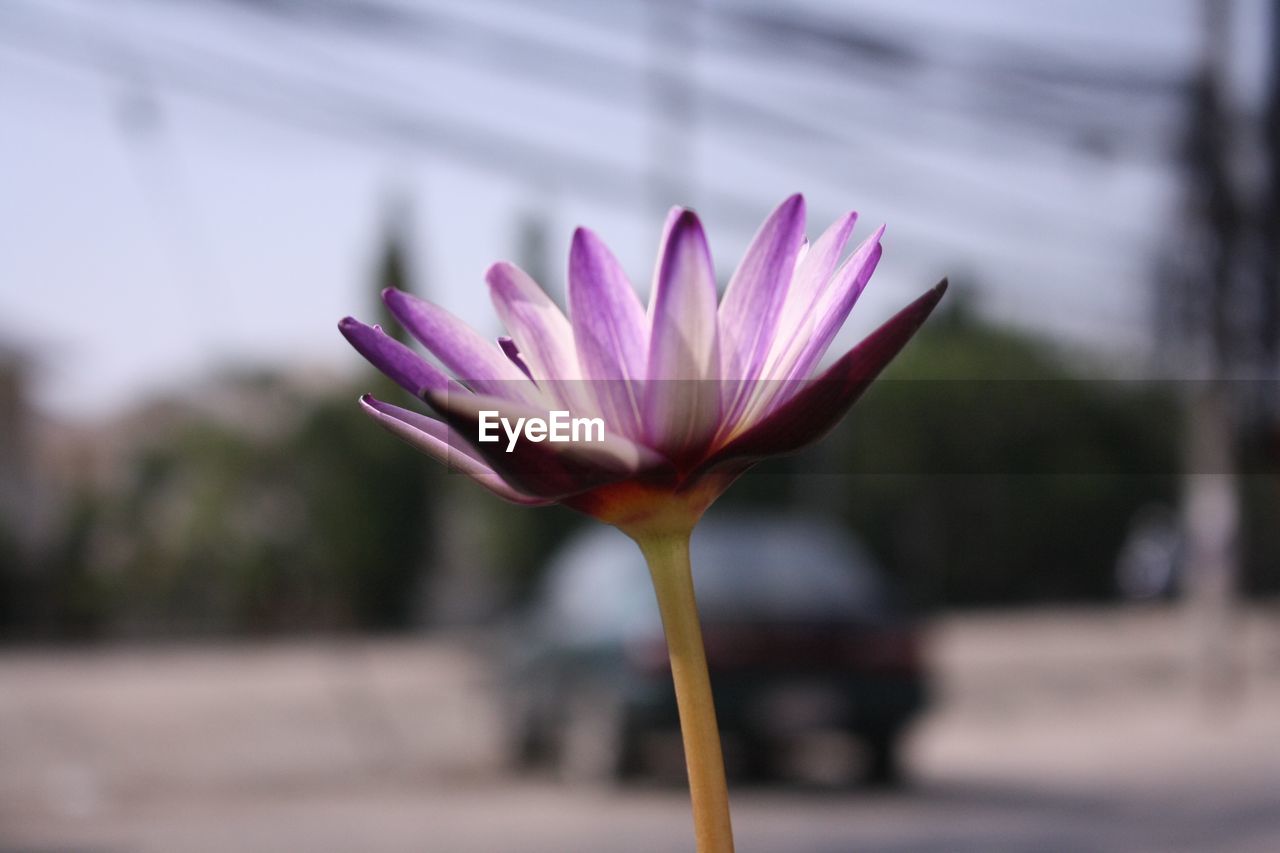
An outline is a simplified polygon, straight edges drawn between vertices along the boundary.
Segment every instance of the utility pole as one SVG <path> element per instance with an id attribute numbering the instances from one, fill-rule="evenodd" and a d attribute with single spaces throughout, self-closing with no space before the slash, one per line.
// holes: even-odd
<path id="1" fill-rule="evenodd" d="M 1269 46 L 1270 66 L 1268 70 L 1267 103 L 1264 111 L 1262 133 L 1263 158 L 1266 165 L 1264 197 L 1261 201 L 1259 219 L 1260 253 L 1260 287 L 1262 319 L 1262 355 L 1266 368 L 1265 379 L 1273 379 L 1280 364 L 1280 0 L 1272 0 L 1270 9 Z M 1271 398 L 1265 413 L 1273 425 L 1280 424 L 1280 401 Z M 1280 435 L 1275 435 L 1273 452 L 1280 453 Z"/>
<path id="2" fill-rule="evenodd" d="M 1191 247 L 1177 271 L 1177 344 L 1186 359 L 1180 367 L 1191 376 L 1187 383 L 1182 508 L 1186 550 L 1185 598 L 1191 630 L 1194 680 L 1206 706 L 1219 706 L 1231 698 L 1238 685 L 1238 667 L 1233 655 L 1232 620 L 1237 586 L 1240 503 L 1237 473 L 1236 404 L 1228 377 L 1240 367 L 1241 340 L 1235 302 L 1241 280 L 1242 209 L 1231 171 L 1234 137 L 1226 96 L 1231 4 L 1226 0 L 1202 0 L 1204 39 L 1200 63 L 1191 90 L 1191 112 L 1185 154 L 1187 209 L 1181 239 Z"/>
<path id="3" fill-rule="evenodd" d="M 653 120 L 650 153 L 650 195 L 655 209 L 662 215 L 674 204 L 693 206 L 695 99 L 694 95 L 696 36 L 694 29 L 699 19 L 698 0 L 691 0 L 686 4 L 649 3 L 647 12 L 650 17 L 650 88 Z"/>

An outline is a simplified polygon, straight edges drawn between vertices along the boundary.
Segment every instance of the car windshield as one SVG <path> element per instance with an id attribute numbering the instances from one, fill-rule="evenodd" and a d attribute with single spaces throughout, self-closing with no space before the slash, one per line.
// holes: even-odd
<path id="1" fill-rule="evenodd" d="M 735 518 L 705 521 L 695 533 L 692 544 L 696 593 L 704 618 L 727 620 L 785 620 L 814 621 L 876 615 L 887 607 L 877 570 L 871 558 L 852 538 L 832 526 L 805 521 Z M 650 632 L 661 624 L 646 567 L 635 545 L 614 529 L 600 528 L 575 537 L 551 564 L 541 598 L 540 616 L 553 631 L 604 637 Z"/>
<path id="2" fill-rule="evenodd" d="M 884 601 L 872 560 L 850 537 L 829 526 L 801 522 L 775 523 L 710 525 L 694 534 L 693 551 L 696 590 L 703 615 L 710 618 L 818 619 L 850 616 L 881 610 Z"/>

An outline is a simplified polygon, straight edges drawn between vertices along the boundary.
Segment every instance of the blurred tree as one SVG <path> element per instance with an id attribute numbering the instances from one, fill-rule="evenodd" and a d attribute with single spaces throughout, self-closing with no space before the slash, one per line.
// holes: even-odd
<path id="1" fill-rule="evenodd" d="M 101 542 L 99 570 L 113 593 L 112 612 L 115 631 L 130 633 L 203 633 L 236 630 L 265 630 L 289 623 L 302 627 L 317 627 L 314 621 L 297 613 L 309 590 L 299 576 L 304 567 L 291 557 L 289 544 L 305 537 L 280 454 L 273 452 L 272 441 L 191 411 L 139 446 L 98 536 Z"/>
<path id="2" fill-rule="evenodd" d="M 110 600 L 115 630 L 174 633 L 242 631 L 263 632 L 341 628 L 384 629 L 406 627 L 418 616 L 425 554 L 432 537 L 427 504 L 436 484 L 421 456 L 373 427 L 354 404 L 356 386 L 316 395 L 296 391 L 284 379 L 255 377 L 249 398 L 262 393 L 287 402 L 292 414 L 286 422 L 251 426 L 216 421 L 193 410 L 142 444 L 106 518 L 96 525 L 101 554 L 97 568 Z"/>
<path id="3" fill-rule="evenodd" d="M 107 615 L 101 581 L 91 570 L 95 529 L 102 510 L 102 499 L 87 488 L 82 488 L 69 500 L 62 525 L 62 534 L 44 561 L 41 579 L 46 588 L 42 596 L 47 606 L 41 633 L 76 639 L 93 638 L 101 632 Z"/>
<path id="4" fill-rule="evenodd" d="M 309 534 L 301 545 L 305 564 L 320 577 L 330 580 L 348 606 L 356 624 L 364 628 L 399 628 L 409 626 L 420 613 L 428 548 L 434 540 L 429 500 L 442 486 L 439 469 L 409 447 L 391 440 L 352 405 L 353 394 L 321 400 L 310 410 L 291 440 L 292 479 L 299 492 Z"/>
<path id="5" fill-rule="evenodd" d="M 20 601 L 61 601 L 57 613 L 45 607 L 40 618 L 61 634 L 124 633 L 270 632 L 343 628 L 392 629 L 416 622 L 442 559 L 454 560 L 454 578 L 489 583 L 518 597 L 530 589 L 547 557 L 584 519 L 560 507 L 531 512 L 498 501 L 373 427 L 353 402 L 373 376 L 320 392 L 276 374 L 228 378 L 189 404 L 171 405 L 138 438 L 125 479 L 68 514 L 45 590 L 19 590 Z M 1164 388 L 1089 379 L 1065 369 L 1054 354 L 1032 338 L 986 325 L 962 305 L 935 318 L 829 440 L 828 454 L 773 460 L 728 492 L 717 512 L 751 503 L 779 511 L 808 492 L 807 507 L 823 506 L 849 523 L 918 600 L 937 605 L 1104 599 L 1114 595 L 1114 563 L 1132 517 L 1141 507 L 1175 498 L 1176 438 L 1167 430 L 1175 400 Z M 1250 551 L 1275 573 L 1280 541 L 1263 512 L 1245 517 L 1258 542 Z M 1254 477 L 1246 508 L 1277 504 L 1275 482 Z M 441 503 L 462 509 L 453 518 L 455 549 L 442 548 Z M 846 479 L 851 488 L 830 489 L 835 477 Z"/>
<path id="6" fill-rule="evenodd" d="M 364 390 L 395 401 L 403 392 L 369 367 L 355 383 L 321 391 L 274 371 L 222 377 L 191 400 L 161 404 L 165 417 L 144 419 L 150 428 L 136 436 L 127 475 L 115 484 L 101 514 L 68 523 L 63 537 L 66 570 L 53 574 L 79 584 L 71 571 L 86 536 L 95 537 L 94 589 L 115 630 L 181 633 L 244 630 L 252 632 L 350 627 L 368 629 L 402 628 L 420 618 L 435 529 L 432 498 L 443 490 L 443 475 L 416 451 L 388 437 L 363 415 L 355 401 Z M 371 282 L 378 293 L 386 287 L 415 290 L 409 266 L 409 210 L 398 200 L 389 208 Z M 397 323 L 383 323 L 389 334 L 404 335 Z"/>
<path id="7" fill-rule="evenodd" d="M 22 569 L 21 551 L 16 538 L 10 530 L 8 525 L 0 522 L 0 637 L 15 633 L 22 617 L 22 602 L 29 600 L 25 575 Z"/>
<path id="8" fill-rule="evenodd" d="M 837 447 L 835 458 L 818 468 L 805 454 L 787 463 L 807 490 L 830 488 L 840 512 L 906 585 L 915 600 L 936 604 L 967 604 L 1108 598 L 1114 593 L 1114 563 L 1133 513 L 1148 503 L 1174 500 L 1176 448 L 1167 426 L 1174 410 L 1172 398 L 1160 388 L 1088 379 L 1065 369 L 1053 352 L 1032 338 L 983 323 L 960 299 L 947 312 L 934 317 L 829 440 Z M 831 489 L 835 475 L 816 474 L 834 465 L 852 488 Z"/>
<path id="9" fill-rule="evenodd" d="M 374 287 L 374 303 L 379 325 L 391 336 L 403 343 L 410 343 L 410 336 L 395 320 L 381 299 L 382 290 L 390 288 L 416 293 L 414 276 L 411 267 L 411 237 L 413 222 L 412 208 L 408 196 L 396 195 L 390 198 L 386 205 L 383 217 L 381 240 L 375 267 L 375 273 L 371 280 Z"/>
<path id="10" fill-rule="evenodd" d="M 517 222 L 517 257 L 519 266 L 526 272 L 549 293 L 554 295 L 557 291 L 555 284 L 551 279 L 551 267 L 550 263 L 548 225 L 545 213 L 538 208 L 530 208 L 519 215 Z"/>

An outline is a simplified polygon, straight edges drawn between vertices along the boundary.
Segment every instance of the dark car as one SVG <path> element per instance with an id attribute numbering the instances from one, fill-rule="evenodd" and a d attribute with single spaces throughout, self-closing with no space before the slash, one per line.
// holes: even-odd
<path id="1" fill-rule="evenodd" d="M 696 589 L 719 722 L 732 768 L 751 778 L 773 779 L 804 735 L 820 732 L 854 736 L 866 760 L 860 766 L 866 779 L 887 784 L 899 776 L 899 742 L 906 726 L 925 706 L 926 688 L 919 631 L 893 604 L 880 573 L 866 551 L 838 528 L 806 521 L 742 517 L 705 520 L 693 536 L 692 551 Z M 612 528 L 596 528 L 571 541 L 551 563 L 538 594 L 513 633 L 506 663 L 506 713 L 512 759 L 520 766 L 554 762 L 568 778 L 621 779 L 640 769 L 647 736 L 678 731 L 677 710 L 658 610 L 644 561 L 635 545 Z"/>

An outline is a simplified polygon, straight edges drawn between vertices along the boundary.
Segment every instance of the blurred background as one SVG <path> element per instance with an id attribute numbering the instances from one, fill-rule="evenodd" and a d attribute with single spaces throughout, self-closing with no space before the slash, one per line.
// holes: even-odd
<path id="1" fill-rule="evenodd" d="M 481 275 L 494 259 L 516 260 L 560 299 L 571 229 L 589 224 L 646 290 L 663 214 L 674 203 L 698 208 L 725 279 L 760 221 L 788 193 L 805 192 L 812 236 L 846 209 L 860 210 L 859 239 L 887 222 L 884 261 L 833 351 L 841 351 L 945 274 L 954 285 L 940 311 L 842 426 L 816 449 L 761 466 L 719 501 L 706 540 L 710 620 L 711 663 L 736 692 L 724 698 L 741 850 L 1276 850 L 1280 844 L 1280 4 L 1271 0 L 847 0 L 819 3 L 517 0 L 3 0 L 0 20 L 0 626 L 0 850 L 687 850 L 688 820 L 643 594 L 629 595 L 626 542 L 566 510 L 509 507 L 394 441 L 356 409 L 362 391 L 407 403 L 336 334 L 340 316 L 385 322 L 376 294 L 387 285 L 412 290 L 497 335 Z M 751 584 L 715 581 L 718 566 L 743 567 L 766 555 Z M 604 631 L 596 604 L 614 595 L 621 609 Z"/>

